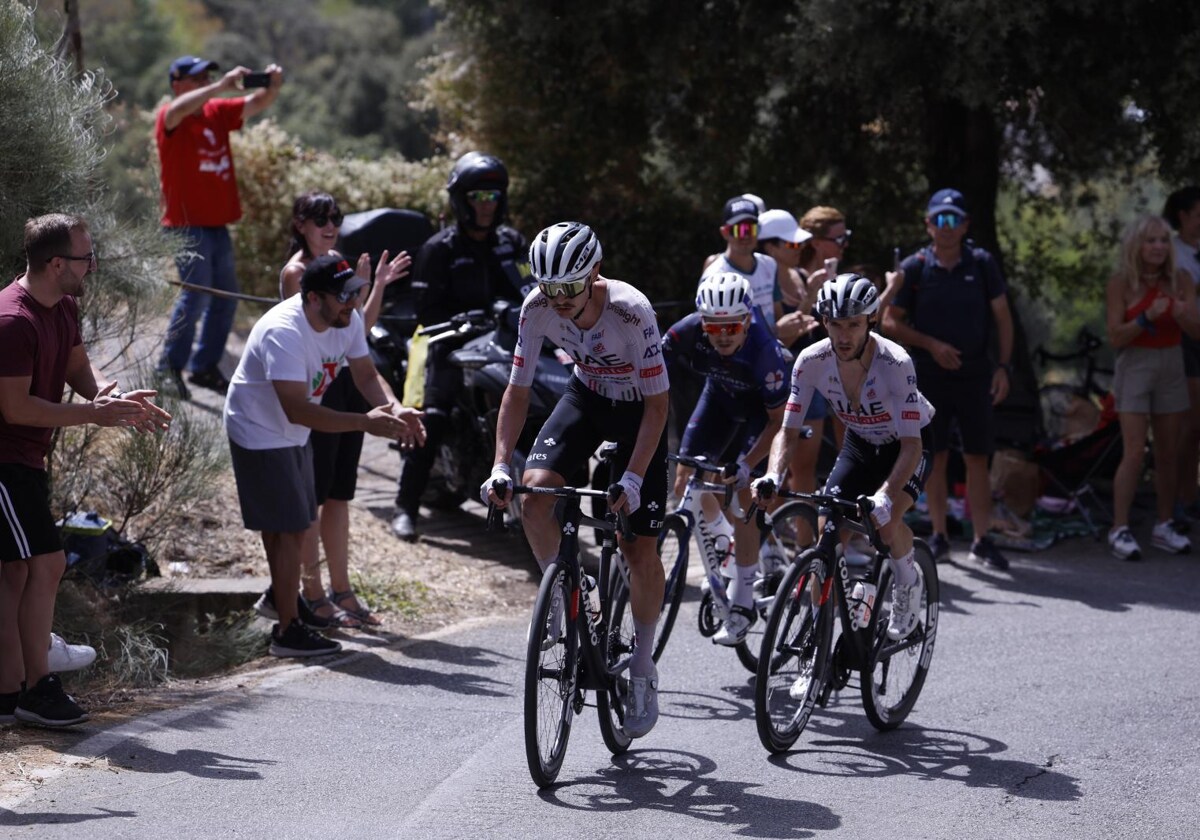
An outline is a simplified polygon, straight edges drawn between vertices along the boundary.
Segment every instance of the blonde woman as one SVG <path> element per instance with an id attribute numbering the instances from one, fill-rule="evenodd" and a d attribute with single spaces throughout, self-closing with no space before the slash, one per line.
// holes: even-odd
<path id="1" fill-rule="evenodd" d="M 1140 560 L 1142 550 L 1128 527 L 1130 508 L 1143 466 L 1143 454 L 1148 431 L 1152 432 L 1157 516 L 1151 535 L 1152 546 L 1173 554 L 1189 552 L 1190 540 L 1174 531 L 1171 520 L 1178 482 L 1178 443 L 1189 400 L 1180 346 L 1182 334 L 1200 338 L 1200 316 L 1197 312 L 1195 287 L 1186 273 L 1176 267 L 1169 225 L 1162 217 L 1147 215 L 1135 220 L 1123 237 L 1117 269 L 1107 283 L 1106 314 L 1108 338 L 1117 352 L 1113 388 L 1122 434 L 1123 454 L 1114 479 L 1113 502 L 1113 527 L 1107 538 L 1113 555 L 1123 560 Z"/>

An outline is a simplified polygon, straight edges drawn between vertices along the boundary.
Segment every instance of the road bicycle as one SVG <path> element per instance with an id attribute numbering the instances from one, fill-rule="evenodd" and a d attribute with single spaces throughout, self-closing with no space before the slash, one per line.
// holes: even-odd
<path id="1" fill-rule="evenodd" d="M 1113 370 L 1098 365 L 1097 356 L 1106 343 L 1084 326 L 1077 335 L 1075 349 L 1065 353 L 1053 353 L 1040 346 L 1033 352 L 1044 370 L 1049 368 L 1048 363 L 1073 364 L 1082 361 L 1084 365 L 1082 376 L 1076 384 L 1053 382 L 1038 388 L 1045 438 L 1056 441 L 1088 433 L 1094 429 L 1106 407 L 1110 392 L 1104 383 L 1111 382 Z"/>
<path id="2" fill-rule="evenodd" d="M 540 789 L 555 782 L 565 755 L 573 720 L 585 708 L 588 691 L 594 691 L 601 733 L 606 746 L 615 756 L 626 751 L 632 739 L 623 729 L 624 701 L 628 691 L 627 670 L 635 642 L 629 610 L 629 570 L 616 544 L 615 532 L 620 528 L 625 539 L 634 538 L 622 516 L 607 511 L 601 518 L 584 515 L 579 501 L 586 496 L 609 503 L 621 494 L 619 488 L 536 487 L 513 485 L 513 495 L 532 494 L 555 496 L 561 500 L 555 509 L 562 536 L 557 557 L 545 570 L 536 599 L 528 633 L 524 682 L 524 734 L 526 758 L 533 781 Z M 597 579 L 584 572 L 579 562 L 579 528 L 592 527 L 602 534 Z M 549 626 L 554 594 L 562 599 L 563 617 L 559 627 Z M 496 527 L 502 512 L 489 506 L 489 527 Z"/>
<path id="3" fill-rule="evenodd" d="M 801 552 L 781 582 L 764 631 L 755 688 L 755 713 L 759 738 L 768 751 L 776 754 L 790 749 L 800 735 L 817 705 L 824 707 L 832 691 L 841 691 L 858 671 L 863 707 L 871 724 L 882 731 L 898 727 L 911 712 L 926 679 L 936 640 L 939 598 L 938 572 L 926 543 L 914 541 L 914 560 L 921 583 L 918 626 L 904 640 L 892 641 L 885 632 L 891 612 L 892 573 L 887 560 L 890 550 L 881 540 L 870 515 L 873 505 L 865 495 L 854 502 L 821 493 L 801 493 L 779 490 L 781 496 L 815 505 L 824 520 L 816 546 Z M 855 574 L 837 547 L 842 529 L 865 535 L 875 550 L 868 567 Z M 771 514 L 759 519 L 762 527 L 770 527 Z"/>
<path id="4" fill-rule="evenodd" d="M 655 658 L 661 654 L 675 622 L 686 584 L 690 545 L 694 537 L 697 554 L 703 567 L 702 595 L 698 613 L 698 623 L 700 634 L 708 639 L 716 634 L 729 616 L 731 605 L 726 574 L 734 574 L 733 544 L 727 539 L 700 526 L 703 519 L 701 501 L 704 493 L 713 493 L 722 499 L 722 507 L 737 516 L 745 516 L 737 504 L 733 485 L 706 480 L 706 475 L 715 478 L 729 475 L 734 468 L 717 464 L 702 457 L 667 455 L 670 461 L 694 469 L 678 506 L 665 517 L 658 543 L 666 578 L 663 610 L 656 635 Z M 752 673 L 757 673 L 761 635 L 776 589 L 792 559 L 810 543 L 800 543 L 798 534 L 816 534 L 816 510 L 803 502 L 789 502 L 774 514 L 776 526 L 765 533 L 759 552 L 759 569 L 754 588 L 754 608 L 759 617 L 743 641 L 734 648 L 740 662 Z"/>

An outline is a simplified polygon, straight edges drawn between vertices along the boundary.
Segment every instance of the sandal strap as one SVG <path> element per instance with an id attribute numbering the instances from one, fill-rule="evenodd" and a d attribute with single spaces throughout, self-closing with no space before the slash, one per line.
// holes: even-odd
<path id="1" fill-rule="evenodd" d="M 328 599 L 336 603 L 346 599 L 355 595 L 354 590 L 350 589 L 340 592 L 330 589 L 328 593 Z"/>
<path id="2" fill-rule="evenodd" d="M 316 599 L 309 599 L 301 595 L 309 609 L 314 610 L 324 606 L 330 606 L 337 609 L 336 605 L 331 602 L 329 597 L 323 595 Z"/>

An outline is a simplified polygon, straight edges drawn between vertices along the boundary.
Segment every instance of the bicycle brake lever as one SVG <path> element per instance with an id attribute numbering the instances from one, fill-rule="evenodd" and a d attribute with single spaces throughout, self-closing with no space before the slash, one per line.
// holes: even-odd
<path id="1" fill-rule="evenodd" d="M 507 530 L 502 511 L 493 504 L 489 504 L 486 520 L 486 530 L 491 531 L 498 530 L 503 531 Z"/>

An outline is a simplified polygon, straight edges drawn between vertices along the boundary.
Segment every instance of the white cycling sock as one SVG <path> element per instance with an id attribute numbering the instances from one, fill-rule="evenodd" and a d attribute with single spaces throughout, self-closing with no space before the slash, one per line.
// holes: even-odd
<path id="1" fill-rule="evenodd" d="M 758 570 L 758 564 L 754 564 L 747 566 L 734 566 L 735 573 L 729 583 L 728 590 L 731 604 L 745 608 L 750 608 L 753 603 L 753 586 Z"/>
<path id="2" fill-rule="evenodd" d="M 919 580 L 916 566 L 914 562 L 914 550 L 910 549 L 906 554 L 898 558 L 889 556 L 889 564 L 897 584 L 904 586 L 911 586 Z"/>
<path id="3" fill-rule="evenodd" d="M 654 641 L 657 622 L 646 624 L 633 619 L 636 637 L 636 643 L 631 656 L 629 671 L 631 676 L 644 677 L 650 676 L 655 668 L 653 657 Z"/>

